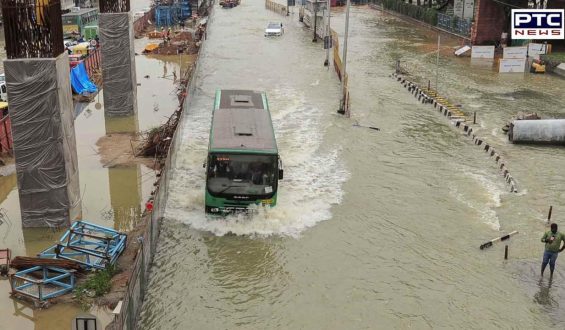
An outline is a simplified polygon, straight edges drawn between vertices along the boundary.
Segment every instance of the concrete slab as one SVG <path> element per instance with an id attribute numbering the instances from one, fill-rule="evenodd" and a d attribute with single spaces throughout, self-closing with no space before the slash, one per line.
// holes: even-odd
<path id="1" fill-rule="evenodd" d="M 561 63 L 554 69 L 554 73 L 555 73 L 560 76 L 565 78 L 565 63 Z"/>

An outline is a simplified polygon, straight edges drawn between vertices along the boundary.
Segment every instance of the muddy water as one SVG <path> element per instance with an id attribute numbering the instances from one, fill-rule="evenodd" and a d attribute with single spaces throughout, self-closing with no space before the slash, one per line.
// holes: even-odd
<path id="1" fill-rule="evenodd" d="M 95 97 L 94 102 L 87 104 L 77 104 L 75 108 L 76 117 L 75 124 L 82 205 L 82 216 L 85 220 L 123 230 L 127 230 L 139 220 L 145 201 L 153 188 L 154 171 L 142 165 L 125 167 L 121 166 L 117 167 L 102 163 L 96 143 L 102 136 L 119 132 L 134 133 L 147 130 L 164 122 L 175 109 L 178 103 L 173 72 L 180 76 L 180 61 L 187 60 L 176 56 L 162 59 L 136 56 L 136 65 L 138 81 L 138 115 L 126 118 L 104 118 L 103 93 Z M 63 233 L 40 229 L 21 229 L 18 193 L 15 174 L 7 177 L 0 177 L 0 212 L 4 214 L 0 228 L 0 247 L 12 249 L 13 255 L 25 255 L 32 256 L 53 244 Z M 8 280 L 0 279 L 0 329 L 67 329 L 72 319 L 81 311 L 75 307 L 67 305 L 57 305 L 42 311 L 34 310 L 28 305 L 9 298 L 10 287 Z M 104 325 L 109 323 L 112 318 L 108 310 L 96 310 L 90 311 L 99 317 Z M 149 41 L 145 39 L 136 39 L 135 44 L 136 53 L 140 53 Z"/>
<path id="2" fill-rule="evenodd" d="M 439 90 L 468 112 L 478 111 L 478 133 L 499 150 L 519 185 L 519 194 L 510 193 L 492 160 L 428 106 L 421 105 L 390 76 L 397 58 L 420 82 L 435 77 L 435 35 L 363 7 L 352 8 L 349 68 L 353 114 L 351 120 L 336 116 L 339 87 L 334 73 L 323 68 L 324 53 L 294 16 L 282 17 L 265 10 L 263 1 L 251 0 L 232 10 L 215 10 L 198 74 L 197 94 L 187 110 L 180 132 L 173 168 L 166 214 L 141 322 L 143 329 L 240 329 L 479 328 L 564 328 L 565 318 L 558 305 L 565 303 L 562 266 L 554 282 L 538 281 L 538 264 L 543 247 L 539 240 L 545 228 L 543 219 L 550 204 L 554 205 L 554 220 L 562 221 L 565 192 L 562 169 L 565 157 L 563 148 L 509 145 L 499 128 L 518 111 L 535 111 L 545 116 L 564 115 L 565 82 L 554 77 L 523 74 L 500 75 L 492 71 L 492 65 L 449 56 L 457 41 L 446 41 L 440 63 Z M 244 88 L 266 90 L 286 171 L 277 207 L 250 218 L 207 219 L 203 213 L 204 175 L 201 164 L 205 158 L 214 92 L 218 88 Z M 511 229 L 521 231 L 510 243 L 510 260 L 503 261 L 503 244 L 481 252 L 478 245 Z M 281 39 L 264 39 L 263 29 L 267 21 L 283 21 L 286 31 Z M 337 31 L 343 31 L 343 13 L 337 10 L 332 21 Z M 362 125 L 380 127 L 380 132 L 353 126 L 357 122 Z M 225 236 L 230 231 L 240 236 Z"/>

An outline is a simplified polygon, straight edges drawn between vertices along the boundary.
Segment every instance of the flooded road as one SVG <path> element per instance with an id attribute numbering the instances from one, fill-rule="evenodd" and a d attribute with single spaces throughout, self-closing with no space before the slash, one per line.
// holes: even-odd
<path id="1" fill-rule="evenodd" d="M 519 193 L 511 193 L 491 159 L 429 106 L 420 104 L 390 76 L 397 58 L 421 82 L 435 76 L 435 35 L 365 7 L 352 8 L 348 62 L 351 92 L 352 119 L 337 116 L 339 84 L 334 72 L 323 67 L 325 53 L 298 21 L 298 16 L 283 17 L 265 10 L 262 1 L 250 0 L 231 10 L 215 9 L 198 73 L 196 93 L 184 116 L 174 161 L 166 213 L 141 321 L 142 329 L 246 329 L 479 328 L 564 328 L 565 316 L 558 306 L 565 304 L 563 265 L 553 283 L 538 282 L 539 263 L 544 246 L 540 242 L 549 205 L 554 205 L 554 219 L 560 223 L 564 216 L 565 178 L 561 169 L 565 161 L 564 148 L 510 145 L 499 128 L 518 111 L 536 111 L 543 116 L 565 115 L 565 81 L 548 75 L 500 75 L 492 70 L 492 64 L 471 65 L 470 60 L 451 57 L 454 40 L 443 46 L 439 77 L 439 90 L 469 113 L 478 111 L 479 133 L 501 153 L 519 184 Z M 277 207 L 251 218 L 207 219 L 204 214 L 204 163 L 215 90 L 221 88 L 261 89 L 267 91 L 281 156 L 286 166 Z M 510 243 L 510 260 L 503 261 L 503 243 L 481 252 L 479 244 L 513 230 L 521 231 Z M 286 35 L 278 39 L 264 39 L 262 30 L 268 21 L 283 21 Z M 337 10 L 332 23 L 337 31 L 343 31 L 344 12 Z M 380 132 L 352 126 L 356 124 L 380 127 Z"/>

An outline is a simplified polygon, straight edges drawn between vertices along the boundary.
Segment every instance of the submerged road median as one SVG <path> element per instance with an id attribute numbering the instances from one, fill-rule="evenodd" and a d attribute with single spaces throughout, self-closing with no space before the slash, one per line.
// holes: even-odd
<path id="1" fill-rule="evenodd" d="M 423 87 L 409 80 L 403 76 L 395 72 L 390 76 L 401 83 L 410 93 L 414 95 L 417 100 L 423 104 L 430 104 L 449 120 L 454 127 L 463 131 L 464 135 L 472 139 L 473 143 L 483 149 L 494 161 L 497 165 L 506 182 L 510 187 L 510 192 L 518 192 L 516 181 L 510 172 L 506 163 L 499 153 L 488 143 L 482 138 L 478 136 L 477 131 L 476 121 L 476 116 L 473 120 L 473 124 L 467 123 L 466 114 L 462 112 L 459 108 L 433 90 L 428 87 Z"/>

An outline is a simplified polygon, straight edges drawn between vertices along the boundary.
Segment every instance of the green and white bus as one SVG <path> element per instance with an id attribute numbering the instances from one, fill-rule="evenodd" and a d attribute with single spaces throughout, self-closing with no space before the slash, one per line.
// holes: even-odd
<path id="1" fill-rule="evenodd" d="M 216 94 L 211 126 L 207 162 L 205 163 L 206 173 L 205 209 L 206 213 L 221 215 L 234 212 L 247 211 L 249 206 L 253 204 L 275 206 L 277 199 L 278 181 L 283 179 L 282 161 L 280 160 L 266 95 L 264 92 L 246 90 L 218 90 Z"/>

